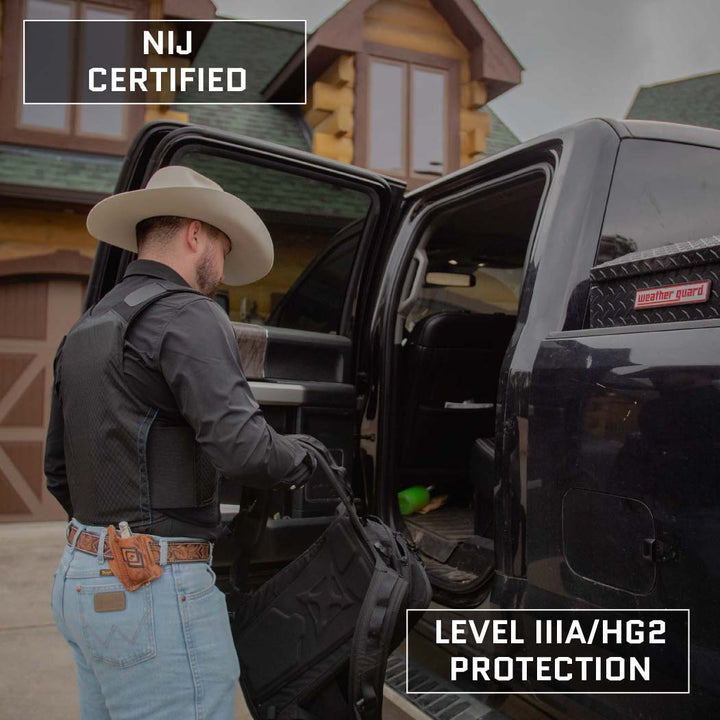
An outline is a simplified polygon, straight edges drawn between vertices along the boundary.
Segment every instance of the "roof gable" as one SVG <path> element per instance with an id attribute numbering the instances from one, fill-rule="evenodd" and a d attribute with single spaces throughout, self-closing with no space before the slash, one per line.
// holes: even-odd
<path id="1" fill-rule="evenodd" d="M 457 38 L 469 51 L 471 79 L 484 81 L 490 100 L 520 83 L 523 67 L 473 0 L 429 0 L 430 4 L 448 24 Z M 363 26 L 365 13 L 379 0 L 350 0 L 321 25 L 316 30 L 308 40 L 307 49 L 307 85 L 311 84 L 341 53 L 358 53 L 363 51 L 363 34 L 357 30 Z M 298 89 L 305 86 L 304 49 L 300 48 L 266 87 L 263 93 L 265 98 L 274 102 L 285 102 L 297 100 Z"/>

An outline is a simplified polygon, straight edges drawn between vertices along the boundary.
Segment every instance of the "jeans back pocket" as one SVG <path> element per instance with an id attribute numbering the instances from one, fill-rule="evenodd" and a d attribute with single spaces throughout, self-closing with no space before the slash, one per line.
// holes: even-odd
<path id="1" fill-rule="evenodd" d="M 99 585 L 79 585 L 79 614 L 84 640 L 94 659 L 113 666 L 126 667 L 151 659 L 156 655 L 156 647 L 151 586 L 146 585 L 133 592 L 128 592 L 118 583 Z M 111 597 L 95 597 L 106 593 L 118 594 Z M 124 603 L 120 594 L 124 593 Z"/>

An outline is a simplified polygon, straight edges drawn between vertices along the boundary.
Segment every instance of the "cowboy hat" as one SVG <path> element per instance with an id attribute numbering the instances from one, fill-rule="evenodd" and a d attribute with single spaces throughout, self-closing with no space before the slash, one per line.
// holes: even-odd
<path id="1" fill-rule="evenodd" d="M 176 216 L 203 221 L 217 228 L 227 235 L 232 245 L 232 250 L 225 260 L 224 269 L 225 283 L 232 285 L 248 284 L 265 276 L 271 269 L 274 257 L 272 241 L 268 229 L 258 215 L 243 201 L 222 189 L 217 183 L 187 167 L 179 166 L 167 166 L 155 172 L 144 189 L 120 193 L 104 199 L 92 208 L 87 218 L 87 229 L 92 236 L 99 240 L 134 252 L 138 250 L 135 229 L 138 222 L 154 216 Z"/>

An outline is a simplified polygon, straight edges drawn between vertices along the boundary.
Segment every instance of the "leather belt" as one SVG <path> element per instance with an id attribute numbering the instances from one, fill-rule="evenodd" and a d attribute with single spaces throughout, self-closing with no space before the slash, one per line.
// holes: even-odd
<path id="1" fill-rule="evenodd" d="M 210 557 L 210 542 L 192 542 L 167 540 L 167 563 L 207 562 Z M 75 546 L 79 550 L 87 554 L 98 555 L 99 536 L 86 530 L 81 530 Z M 160 562 L 160 544 L 153 541 L 150 546 L 150 550 L 156 561 Z M 78 530 L 75 526 L 71 526 L 67 538 L 68 545 L 72 545 L 75 536 Z M 113 556 L 106 538 L 103 548 L 103 554 L 105 558 L 112 558 Z"/>

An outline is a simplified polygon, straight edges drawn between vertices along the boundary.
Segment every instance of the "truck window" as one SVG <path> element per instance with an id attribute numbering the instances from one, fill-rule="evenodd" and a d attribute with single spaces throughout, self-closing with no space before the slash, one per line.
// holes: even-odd
<path id="1" fill-rule="evenodd" d="M 720 234 L 720 152 L 716 149 L 666 142 L 630 139 L 621 143 L 595 264 L 599 264 L 633 252 L 648 250 L 685 241 L 697 240 Z"/>
<path id="2" fill-rule="evenodd" d="M 182 156 L 181 163 L 215 180 L 228 192 L 235 194 L 249 204 L 267 225 L 274 244 L 275 260 L 273 268 L 267 276 L 250 285 L 226 288 L 230 317 L 233 321 L 336 333 L 340 330 L 342 299 L 348 284 L 358 245 L 357 241 L 370 208 L 370 198 L 363 193 L 319 180 L 297 176 L 269 167 L 244 163 L 240 166 L 236 159 L 203 152 L 188 152 Z M 283 298 L 310 265 L 320 264 L 323 258 L 328 258 L 320 287 L 303 282 L 298 284 L 307 285 L 307 292 L 300 293 L 303 303 L 283 303 Z M 355 229 L 355 242 L 338 243 L 349 231 Z M 327 301 L 327 295 L 336 292 L 331 302 Z"/>
<path id="3" fill-rule="evenodd" d="M 427 317 L 442 312 L 467 312 L 479 314 L 517 315 L 525 257 L 546 181 L 545 174 L 538 173 L 485 193 L 475 201 L 442 213 L 435 221 L 425 247 L 428 262 L 426 280 L 405 320 L 405 332 L 410 333 L 418 322 Z M 460 275 L 468 278 L 467 285 L 452 283 L 452 277 Z M 448 279 L 447 285 L 443 283 L 443 277 Z"/>
<path id="4" fill-rule="evenodd" d="M 623 141 L 620 147 L 595 263 L 590 273 L 590 283 L 584 327 L 588 329 L 655 324 L 716 318 L 718 314 L 718 290 L 713 286 L 713 268 L 720 243 L 720 211 L 717 206 L 720 195 L 720 154 L 717 149 L 675 143 L 634 139 Z"/>
<path id="5" fill-rule="evenodd" d="M 265 325 L 331 333 L 336 333 L 341 321 L 342 305 L 338 300 L 345 292 L 360 238 L 360 226 L 349 234 L 343 230 L 337 240 L 317 256 L 293 285 L 273 311 L 267 320 Z"/>

